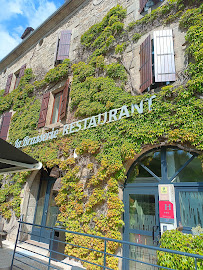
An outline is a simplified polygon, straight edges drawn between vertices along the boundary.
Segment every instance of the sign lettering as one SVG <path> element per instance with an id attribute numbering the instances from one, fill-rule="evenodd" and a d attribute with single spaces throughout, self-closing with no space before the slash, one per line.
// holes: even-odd
<path id="1" fill-rule="evenodd" d="M 129 109 L 128 106 L 124 105 L 120 108 L 116 109 L 113 109 L 108 112 L 103 113 L 98 115 L 86 118 L 85 119 L 70 123 L 63 126 L 63 130 L 61 134 L 66 135 L 78 132 L 81 130 L 83 130 L 95 127 L 116 121 L 120 120 L 123 118 L 127 118 L 133 115 L 136 110 L 139 114 L 143 113 L 143 106 L 144 101 L 148 101 L 148 108 L 151 112 L 152 100 L 157 97 L 155 95 L 151 96 L 151 97 L 141 101 L 139 105 L 135 104 L 132 104 Z M 29 136 L 26 137 L 22 140 L 17 139 L 15 142 L 15 147 L 18 148 L 36 144 L 43 141 L 51 140 L 58 137 L 59 129 L 54 130 L 54 128 L 50 132 L 42 134 L 38 136 L 30 138 Z"/>

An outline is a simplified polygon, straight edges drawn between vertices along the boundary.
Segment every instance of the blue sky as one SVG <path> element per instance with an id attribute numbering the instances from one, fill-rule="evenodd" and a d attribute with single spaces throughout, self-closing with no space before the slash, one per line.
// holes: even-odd
<path id="1" fill-rule="evenodd" d="M 0 0 L 0 60 L 2 59 L 14 48 L 22 41 L 20 37 L 23 33 L 26 27 L 30 26 L 35 29 L 47 18 L 61 6 L 64 2 L 64 0 Z"/>

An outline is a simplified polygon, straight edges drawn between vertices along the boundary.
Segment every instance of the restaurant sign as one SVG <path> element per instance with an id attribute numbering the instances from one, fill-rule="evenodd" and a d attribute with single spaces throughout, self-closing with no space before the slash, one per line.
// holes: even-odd
<path id="1" fill-rule="evenodd" d="M 148 106 L 148 110 L 151 111 L 152 101 L 152 100 L 157 97 L 154 95 L 149 98 L 142 100 L 141 101 L 139 105 L 135 104 L 131 104 L 131 106 L 128 106 L 124 105 L 120 108 L 116 109 L 113 109 L 108 112 L 105 112 L 101 114 L 83 119 L 69 124 L 65 124 L 63 127 L 62 134 L 65 135 L 75 133 L 81 131 L 79 130 L 83 130 L 95 127 L 116 121 L 132 116 L 136 110 L 139 114 L 143 113 L 143 110 L 144 102 L 147 102 Z M 15 146 L 16 148 L 25 147 L 29 145 L 33 145 L 44 141 L 51 140 L 57 138 L 58 134 L 61 129 L 55 129 L 55 131 L 53 127 L 52 131 L 31 138 L 27 136 L 22 140 L 17 139 L 15 142 Z"/>

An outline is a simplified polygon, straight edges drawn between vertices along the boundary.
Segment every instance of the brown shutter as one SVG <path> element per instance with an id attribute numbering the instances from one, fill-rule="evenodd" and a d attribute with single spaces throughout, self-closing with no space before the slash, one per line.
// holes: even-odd
<path id="1" fill-rule="evenodd" d="M 49 100 L 50 96 L 50 95 L 49 91 L 47 94 L 46 92 L 43 96 L 42 104 L 41 107 L 39 119 L 38 124 L 38 128 L 44 127 L 45 126 L 47 113 Z"/>
<path id="2" fill-rule="evenodd" d="M 154 31 L 154 62 L 155 78 L 155 82 L 161 82 L 174 81 L 176 80 L 175 71 L 174 47 L 173 44 L 173 36 L 172 29 L 170 29 L 166 30 Z"/>
<path id="3" fill-rule="evenodd" d="M 63 60 L 69 57 L 70 44 L 71 40 L 71 30 L 65 30 L 61 32 L 61 36 L 59 40 L 57 55 L 56 60 Z"/>
<path id="4" fill-rule="evenodd" d="M 14 74 L 10 74 L 7 79 L 7 81 L 5 89 L 4 96 L 8 94 L 10 89 L 12 79 L 13 75 Z"/>
<path id="5" fill-rule="evenodd" d="M 3 114 L 2 119 L 2 123 L 0 133 L 0 138 L 4 139 L 5 141 L 7 138 L 7 136 L 9 128 L 11 118 L 12 114 L 11 112 L 7 112 Z"/>
<path id="6" fill-rule="evenodd" d="M 140 48 L 140 88 L 141 92 L 142 92 L 149 87 L 152 83 L 152 52 L 151 43 L 151 39 L 150 34 L 141 45 Z"/>
<path id="7" fill-rule="evenodd" d="M 69 84 L 69 78 L 66 83 L 66 85 L 63 91 L 62 100 L 62 102 L 60 114 L 60 120 L 62 120 L 65 116 L 66 114 L 66 110 L 68 98 Z"/>
<path id="8" fill-rule="evenodd" d="M 24 72 L 26 68 L 26 64 L 24 64 L 21 68 L 19 74 L 19 78 L 20 78 L 24 76 Z"/>
<path id="9" fill-rule="evenodd" d="M 143 13 L 142 12 L 145 6 L 148 1 L 149 0 L 140 0 L 140 4 L 139 13 Z"/>

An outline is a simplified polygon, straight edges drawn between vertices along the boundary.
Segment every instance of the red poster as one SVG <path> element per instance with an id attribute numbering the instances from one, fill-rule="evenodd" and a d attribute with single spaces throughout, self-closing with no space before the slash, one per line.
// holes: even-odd
<path id="1" fill-rule="evenodd" d="M 170 219 L 174 219 L 174 217 L 173 204 L 171 202 L 167 201 L 159 201 L 159 212 L 160 218 Z"/>

